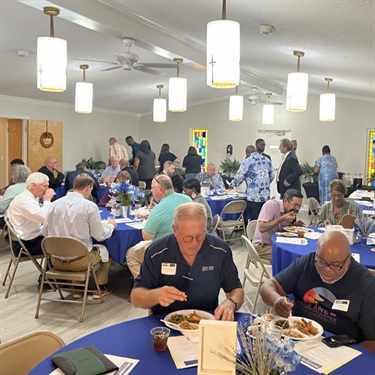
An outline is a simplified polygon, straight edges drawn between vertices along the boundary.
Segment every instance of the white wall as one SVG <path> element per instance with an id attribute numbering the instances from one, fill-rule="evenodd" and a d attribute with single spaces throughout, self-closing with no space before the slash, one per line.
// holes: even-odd
<path id="1" fill-rule="evenodd" d="M 75 114 L 73 107 L 50 102 L 41 102 L 1 96 L 0 117 L 58 120 L 63 122 L 63 170 L 72 169 L 79 160 L 92 156 L 96 159 L 106 160 L 109 136 L 114 136 L 124 145 L 124 136 L 131 135 L 139 142 L 143 139 L 148 139 L 157 157 L 162 143 L 169 143 L 173 152 L 182 159 L 186 155 L 190 142 L 190 129 L 200 127 L 209 129 L 209 160 L 219 164 L 226 155 L 226 145 L 233 144 L 233 157 L 242 161 L 244 155 L 244 150 L 247 144 L 253 144 L 257 136 L 257 130 L 266 128 L 262 125 L 262 107 L 245 103 L 243 122 L 229 122 L 227 101 L 191 106 L 183 113 L 168 113 L 166 123 L 154 123 L 150 114 L 139 119 L 125 113 L 95 110 L 89 115 Z M 306 160 L 312 165 L 320 155 L 322 146 L 328 144 L 338 161 L 340 171 L 352 173 L 365 173 L 367 141 L 367 128 L 375 129 L 375 103 L 337 97 L 336 120 L 332 123 L 321 123 L 318 118 L 319 96 L 310 94 L 308 100 L 308 110 L 301 113 L 291 113 L 285 110 L 285 105 L 275 107 L 275 124 L 267 129 L 291 130 L 292 137 L 298 140 L 297 154 L 301 163 Z"/>
<path id="2" fill-rule="evenodd" d="M 292 138 L 298 140 L 297 155 L 301 163 L 306 160 L 312 165 L 320 155 L 322 147 L 327 144 L 330 146 L 332 155 L 338 159 L 339 171 L 348 172 L 352 174 L 359 173 L 365 174 L 366 164 L 367 136 L 367 129 L 375 129 L 375 103 L 343 98 L 336 98 L 336 120 L 331 123 L 324 123 L 319 121 L 319 95 L 309 94 L 307 111 L 300 113 L 293 113 L 286 111 L 284 105 L 275 107 L 275 124 L 271 126 L 262 126 L 262 107 L 244 103 L 244 118 L 242 122 L 229 122 L 228 117 L 228 106 L 227 101 L 189 107 L 185 113 L 168 113 L 166 123 L 153 123 L 151 115 L 140 118 L 139 140 L 148 139 L 157 155 L 160 150 L 160 145 L 164 142 L 169 143 L 173 152 L 182 158 L 186 155 L 189 144 L 189 129 L 194 128 L 207 128 L 209 132 L 209 152 L 208 159 L 218 164 L 226 155 L 226 145 L 233 144 L 233 156 L 237 159 L 242 160 L 244 156 L 244 151 L 247 144 L 254 144 L 259 129 L 291 130 Z"/>
<path id="3" fill-rule="evenodd" d="M 131 135 L 137 138 L 138 134 L 138 118 L 119 112 L 100 110 L 94 109 L 92 114 L 85 115 L 76 113 L 73 106 L 63 105 L 53 102 L 46 102 L 8 97 L 0 97 L 0 117 L 9 118 L 22 118 L 26 119 L 60 121 L 63 123 L 63 153 L 62 168 L 64 171 L 74 169 L 76 164 L 83 158 L 88 158 L 92 156 L 95 160 L 99 160 L 108 161 L 108 149 L 109 145 L 108 140 L 111 136 L 116 137 L 119 143 L 126 144 L 124 139 L 127 135 Z"/>

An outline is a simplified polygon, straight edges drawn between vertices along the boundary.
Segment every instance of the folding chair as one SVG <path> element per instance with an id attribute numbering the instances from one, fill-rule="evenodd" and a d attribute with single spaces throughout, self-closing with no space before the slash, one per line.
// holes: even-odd
<path id="1" fill-rule="evenodd" d="M 250 260 L 249 264 L 244 270 L 244 278 L 250 282 L 252 286 L 257 287 L 256 297 L 253 303 L 245 292 L 245 297 L 253 308 L 252 313 L 256 313 L 256 307 L 259 295 L 259 291 L 264 279 L 265 278 L 270 279 L 272 274 L 272 265 L 265 265 L 254 247 L 251 242 L 246 236 L 242 236 L 242 240 L 243 240 L 247 249 Z M 244 282 L 243 285 L 244 288 Z"/>
<path id="2" fill-rule="evenodd" d="M 311 217 L 309 225 L 316 225 L 317 223 L 317 218 L 319 211 L 320 207 L 321 207 L 319 202 L 313 197 L 311 197 L 307 199 L 307 203 L 310 214 L 311 212 Z"/>
<path id="3" fill-rule="evenodd" d="M 53 353 L 65 346 L 64 342 L 61 338 L 49 331 L 36 331 L 22 336 L 2 344 L 0 344 L 0 374 L 12 374 L 25 375 L 35 367 L 39 363 Z"/>
<path id="4" fill-rule="evenodd" d="M 96 272 L 99 268 L 100 264 L 93 266 L 88 258 L 88 265 L 86 270 L 82 271 L 59 271 L 50 264 L 47 268 L 47 262 L 44 263 L 44 267 L 42 273 L 42 282 L 40 286 L 35 318 L 38 318 L 40 309 L 43 291 L 43 284 L 47 283 L 56 288 L 60 295 L 60 299 L 48 299 L 44 298 L 42 300 L 69 303 L 82 304 L 80 319 L 79 321 L 83 322 L 86 303 L 90 276 L 94 278 L 96 289 L 89 292 L 98 291 L 100 298 L 100 303 L 104 302 L 99 285 L 97 281 Z M 81 241 L 72 237 L 51 236 L 43 239 L 42 243 L 42 247 L 44 254 L 46 260 L 54 256 L 66 258 L 73 257 L 89 257 L 89 252 L 86 245 Z M 83 300 L 73 300 L 64 298 L 62 291 L 67 290 L 72 293 L 77 290 L 77 286 L 81 288 L 84 286 L 83 296 Z M 82 288 L 77 291 L 82 292 Z"/>
<path id="5" fill-rule="evenodd" d="M 217 229 L 220 223 L 220 216 L 219 214 L 215 214 L 212 219 L 213 227 L 213 228 L 211 232 L 211 234 L 215 235 L 216 237 L 217 235 Z"/>
<path id="6" fill-rule="evenodd" d="M 235 231 L 242 231 L 243 234 L 245 234 L 245 227 L 243 215 L 247 205 L 246 201 L 242 200 L 233 200 L 225 205 L 220 215 L 219 223 L 217 229 L 222 232 L 222 237 L 224 241 L 229 242 L 232 236 Z M 224 220 L 224 215 L 229 215 L 227 214 L 238 215 L 238 219 Z M 229 238 L 226 238 L 225 232 L 227 232 L 230 231 Z"/>
<path id="7" fill-rule="evenodd" d="M 252 242 L 254 235 L 256 227 L 258 221 L 256 220 L 252 220 L 247 224 L 246 231 L 247 238 Z M 246 262 L 245 267 L 246 270 L 249 266 L 251 261 L 251 257 L 249 253 L 248 253 Z M 263 263 L 266 265 L 271 265 L 271 262 L 262 259 Z M 244 273 L 243 284 L 242 282 L 243 287 L 245 287 L 246 279 L 245 275 Z"/>
<path id="8" fill-rule="evenodd" d="M 9 275 L 10 281 L 7 290 L 5 294 L 5 299 L 8 298 L 9 292 L 14 280 L 14 279 L 19 263 L 23 262 L 30 261 L 34 264 L 39 273 L 42 274 L 42 262 L 44 258 L 44 254 L 38 255 L 31 255 L 25 246 L 22 241 L 15 232 L 14 228 L 6 217 L 5 222 L 7 227 L 10 245 L 11 256 L 8 267 L 6 271 L 2 286 L 4 286 Z M 13 248 L 13 241 L 18 242 L 20 246 L 20 250 L 17 256 Z M 13 264 L 13 271 L 10 270 Z M 37 260 L 41 260 L 40 265 Z"/>

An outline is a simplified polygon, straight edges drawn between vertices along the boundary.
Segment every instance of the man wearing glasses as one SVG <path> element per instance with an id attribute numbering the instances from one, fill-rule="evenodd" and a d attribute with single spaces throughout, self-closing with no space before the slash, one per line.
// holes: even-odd
<path id="1" fill-rule="evenodd" d="M 258 252 L 260 257 L 268 261 L 271 261 L 272 253 L 272 245 L 271 238 L 273 234 L 292 224 L 295 226 L 302 226 L 305 224 L 301 220 L 296 221 L 296 217 L 301 207 L 303 196 L 298 190 L 292 189 L 288 189 L 284 194 L 283 199 L 276 199 L 268 200 L 262 207 L 258 217 L 258 220 L 252 243 Z"/>
<path id="2" fill-rule="evenodd" d="M 265 281 L 260 290 L 264 302 L 273 308 L 278 315 L 285 317 L 291 315 L 305 317 L 316 321 L 322 325 L 325 330 L 337 334 L 346 334 L 360 342 L 370 340 L 365 345 L 375 350 L 375 278 L 368 269 L 355 261 L 351 256 L 349 242 L 345 235 L 337 231 L 330 231 L 323 234 L 319 239 L 316 253 L 311 253 L 299 258 L 287 268 L 271 279 Z M 294 303 L 290 302 L 287 298 L 289 294 L 294 294 Z"/>
<path id="3" fill-rule="evenodd" d="M 233 259 L 231 249 L 222 239 L 206 233 L 206 211 L 203 205 L 195 203 L 187 203 L 179 206 L 175 211 L 173 221 L 173 234 L 154 242 L 146 252 L 140 273 L 136 279 L 131 297 L 132 302 L 135 307 L 151 309 L 155 314 L 163 314 L 183 309 L 199 309 L 207 311 L 214 310 L 216 320 L 234 320 L 234 312 L 242 306 L 244 294 Z M 219 305 L 218 299 L 220 288 L 224 290 L 227 298 Z"/>
<path id="4" fill-rule="evenodd" d="M 153 241 L 166 236 L 172 233 L 172 229 L 173 213 L 178 206 L 184 203 L 191 202 L 191 200 L 188 196 L 174 192 L 172 182 L 170 177 L 166 175 L 158 175 L 153 178 L 151 185 L 151 191 L 154 199 L 159 202 L 151 211 L 145 226 L 142 231 L 142 236 L 144 241 L 128 249 L 126 253 L 126 259 L 127 265 L 134 278 L 138 275 L 142 264 L 145 252 L 152 242 Z"/>

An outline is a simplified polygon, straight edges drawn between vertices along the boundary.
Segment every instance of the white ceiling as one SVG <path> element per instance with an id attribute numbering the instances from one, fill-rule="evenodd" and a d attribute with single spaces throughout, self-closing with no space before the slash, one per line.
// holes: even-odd
<path id="1" fill-rule="evenodd" d="M 125 111 L 136 115 L 152 112 L 152 99 L 158 95 L 157 84 L 165 84 L 161 95 L 166 98 L 169 77 L 176 75 L 176 69 L 156 69 L 156 75 L 138 71 L 126 71 L 119 69 L 103 71 L 113 65 L 86 60 L 115 61 L 115 53 L 123 53 L 122 37 L 130 37 L 136 40 L 136 45 L 130 50 L 139 55 L 142 63 L 171 63 L 174 57 L 185 58 L 180 70 L 180 76 L 188 78 L 188 105 L 225 99 L 235 91 L 212 89 L 206 85 L 205 62 L 206 26 L 208 22 L 221 18 L 222 0 L 148 0 L 56 0 L 52 1 L 36 0 L 0 0 L 1 42 L 0 94 L 74 104 L 75 82 L 82 80 L 82 72 L 79 68 L 80 64 L 88 62 L 87 81 L 94 83 L 94 107 Z M 375 101 L 375 0 L 227 0 L 227 19 L 238 21 L 241 26 L 241 78 L 243 82 L 239 90 L 243 95 L 250 95 L 252 86 L 258 86 L 262 92 L 273 92 L 275 101 L 285 88 L 288 73 L 296 70 L 297 58 L 293 56 L 293 50 L 302 50 L 306 54 L 301 60 L 301 71 L 309 73 L 309 93 L 320 93 L 326 90 L 324 77 L 332 77 L 331 91 L 342 97 L 354 97 L 364 100 Z M 67 90 L 63 93 L 50 93 L 39 91 L 36 87 L 36 41 L 38 36 L 49 36 L 49 17 L 43 14 L 43 6 L 57 6 L 61 12 L 59 17 L 55 18 L 55 36 L 68 40 L 68 77 Z M 260 24 L 272 24 L 276 31 L 270 35 L 262 35 L 259 30 Z M 30 52 L 27 57 L 17 57 L 16 49 L 25 49 Z"/>

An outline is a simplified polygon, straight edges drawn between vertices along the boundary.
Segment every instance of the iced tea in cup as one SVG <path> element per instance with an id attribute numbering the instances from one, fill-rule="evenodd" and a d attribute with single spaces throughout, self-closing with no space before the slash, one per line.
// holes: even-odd
<path id="1" fill-rule="evenodd" d="M 297 230 L 297 234 L 299 238 L 303 238 L 305 234 L 305 232 L 301 230 Z"/>
<path id="2" fill-rule="evenodd" d="M 150 330 L 150 331 L 152 338 L 153 347 L 155 351 L 165 351 L 167 347 L 167 343 L 170 332 L 170 329 L 166 327 L 156 327 Z"/>

